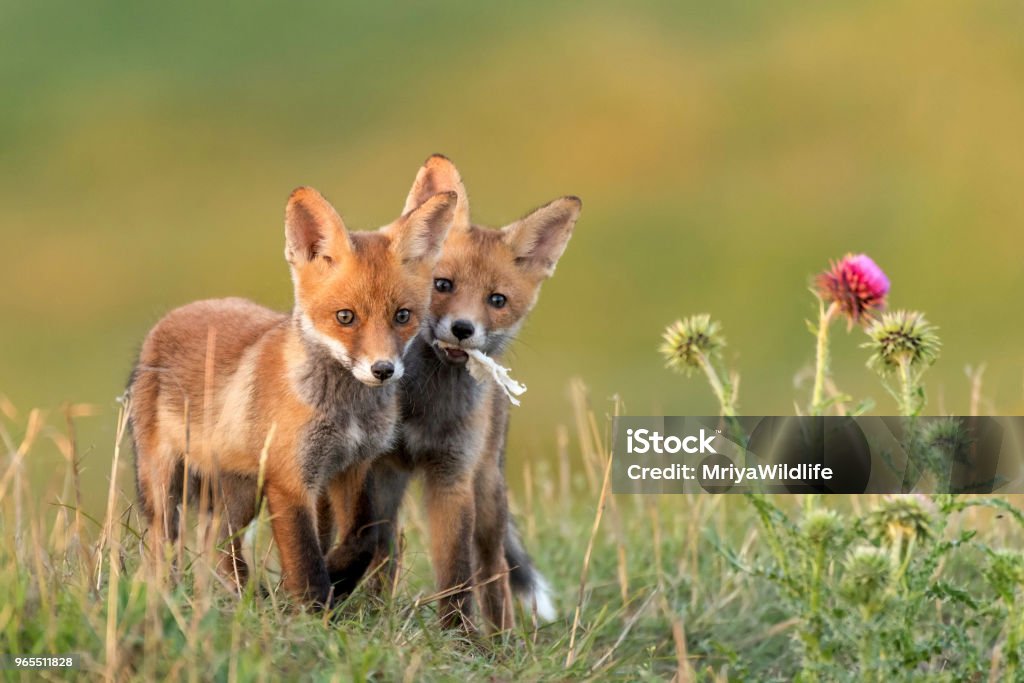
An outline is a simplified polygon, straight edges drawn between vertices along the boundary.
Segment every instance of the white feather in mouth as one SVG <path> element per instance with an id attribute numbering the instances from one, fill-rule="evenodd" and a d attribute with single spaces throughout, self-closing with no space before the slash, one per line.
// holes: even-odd
<path id="1" fill-rule="evenodd" d="M 453 348 L 465 352 L 468 356 L 468 363 L 467 368 L 471 376 L 480 383 L 488 378 L 492 379 L 504 392 L 513 405 L 519 406 L 520 402 L 516 397 L 522 394 L 527 390 L 526 386 L 511 378 L 509 374 L 509 369 L 502 366 L 478 349 L 472 349 L 464 348 L 441 341 L 436 339 L 435 344 L 442 348 Z"/>

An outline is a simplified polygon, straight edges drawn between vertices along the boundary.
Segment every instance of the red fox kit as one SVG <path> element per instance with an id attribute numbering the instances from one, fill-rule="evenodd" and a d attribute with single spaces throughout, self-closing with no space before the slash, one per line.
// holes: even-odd
<path id="1" fill-rule="evenodd" d="M 435 194 L 378 232 L 350 233 L 332 206 L 315 189 L 299 188 L 289 197 L 285 218 L 286 256 L 294 283 L 295 305 L 291 315 L 275 312 L 243 299 L 206 300 L 189 304 L 170 312 L 147 334 L 129 386 L 139 499 L 158 546 L 177 539 L 184 478 L 220 476 L 227 524 L 236 532 L 255 516 L 255 482 L 266 443 L 264 486 L 286 590 L 319 606 L 327 603 L 330 586 L 317 529 L 316 502 L 321 494 L 362 480 L 358 471 L 394 444 L 398 414 L 398 383 L 405 373 L 404 354 L 428 312 L 432 270 L 452 219 L 457 197 L 454 192 Z M 237 533 L 231 541 L 235 563 L 241 562 Z M 244 579 L 244 564 L 237 572 Z"/>
<path id="2" fill-rule="evenodd" d="M 536 301 L 541 283 L 551 275 L 569 240 L 582 205 L 576 197 L 559 198 L 498 231 L 471 225 L 465 188 L 454 165 L 445 157 L 433 156 L 422 167 L 406 202 L 407 212 L 440 190 L 454 190 L 458 195 L 455 218 L 434 273 L 434 292 L 425 326 L 409 351 L 406 375 L 401 384 L 402 414 L 398 447 L 377 461 L 368 473 L 361 500 L 354 506 L 349 535 L 327 563 L 338 591 L 349 591 L 369 564 L 381 565 L 394 550 L 395 519 L 411 474 L 424 474 L 431 542 L 431 554 L 439 589 L 452 593 L 441 601 L 440 612 L 445 625 L 470 625 L 472 586 L 478 584 L 483 613 L 492 628 L 504 629 L 513 626 L 512 591 L 536 606 L 542 617 L 553 618 L 545 582 L 532 565 L 509 518 L 504 470 L 504 457 L 509 401 L 494 382 L 480 383 L 467 372 L 468 348 L 497 358 L 507 349 Z M 386 578 L 393 561 L 380 568 Z"/>

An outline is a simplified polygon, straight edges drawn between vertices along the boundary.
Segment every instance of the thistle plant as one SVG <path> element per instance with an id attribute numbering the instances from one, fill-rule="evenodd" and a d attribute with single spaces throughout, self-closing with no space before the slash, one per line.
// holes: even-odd
<path id="1" fill-rule="evenodd" d="M 864 254 L 848 254 L 839 260 L 831 262 L 830 268 L 816 276 L 812 291 L 819 301 L 819 318 L 816 326 L 809 323 L 809 327 L 817 339 L 815 372 L 809 414 L 821 415 L 829 405 L 824 396 L 824 389 L 829 370 L 829 328 L 836 318 L 845 317 L 848 331 L 855 325 L 868 323 L 884 307 L 890 284 L 886 275 L 871 258 Z"/>
<path id="2" fill-rule="evenodd" d="M 979 680 L 1001 674 L 1000 680 L 1024 680 L 1024 553 L 994 549 L 963 521 L 954 519 L 972 507 L 990 507 L 1024 527 L 1024 513 L 1000 498 L 967 499 L 948 494 L 890 496 L 867 504 L 866 514 L 850 515 L 821 507 L 818 495 L 804 495 L 802 512 L 795 516 L 777 506 L 769 496 L 754 492 L 745 497 L 758 515 L 762 552 L 748 555 L 721 548 L 728 561 L 765 583 L 780 611 L 792 617 L 794 652 L 799 659 L 798 681 Z M 824 396 L 829 372 L 829 328 L 837 319 L 846 318 L 848 331 L 863 326 L 871 356 L 867 366 L 879 374 L 904 415 L 902 441 L 908 458 L 901 491 L 912 492 L 924 472 L 933 473 L 939 490 L 946 490 L 953 463 L 968 461 L 972 442 L 969 424 L 958 419 L 917 420 L 926 402 L 921 376 L 939 358 L 940 342 L 935 329 L 919 311 L 883 312 L 890 281 L 872 260 L 863 254 L 846 256 L 816 277 L 813 291 L 819 302 L 819 323 L 811 328 L 817 339 L 815 382 L 808 413 L 821 416 L 840 401 Z M 736 378 L 723 367 L 721 326 L 706 314 L 676 321 L 665 330 L 660 350 L 670 368 L 687 376 L 704 373 L 727 419 L 736 413 Z"/>
<path id="3" fill-rule="evenodd" d="M 844 564 L 844 571 L 840 587 L 841 595 L 852 603 L 859 606 L 867 618 L 885 604 L 886 593 L 892 580 L 892 567 L 888 556 L 881 548 L 868 544 L 862 544 L 854 548 L 848 555 Z"/>
<path id="4" fill-rule="evenodd" d="M 1016 677 L 1020 672 L 1024 658 L 1024 554 L 1016 550 L 989 550 L 989 564 L 985 571 L 986 577 L 1003 603 L 1006 613 L 1006 655 L 1007 665 L 1005 673 L 1008 680 L 1020 680 Z"/>
<path id="5" fill-rule="evenodd" d="M 931 422 L 923 429 L 923 440 L 925 445 L 935 453 L 935 457 L 943 462 L 949 463 L 956 462 L 966 463 L 968 451 L 973 441 L 968 430 L 959 418 L 943 418 Z"/>
<path id="6" fill-rule="evenodd" d="M 959 418 L 948 417 L 931 421 L 921 427 L 921 468 L 932 473 L 938 490 L 951 493 L 951 483 L 950 478 L 954 462 L 964 464 L 969 462 L 968 456 L 973 440 L 967 427 Z"/>
<path id="7" fill-rule="evenodd" d="M 663 342 L 659 349 L 666 359 L 666 366 L 688 377 L 697 372 L 704 373 L 719 403 L 721 415 L 728 417 L 735 417 L 737 409 L 738 376 L 726 372 L 721 366 L 721 349 L 726 345 L 719 321 L 712 321 L 709 314 L 700 314 L 678 320 L 667 327 L 663 334 Z"/>
<path id="8" fill-rule="evenodd" d="M 812 507 L 805 514 L 801 523 L 801 531 L 811 547 L 829 549 L 840 543 L 844 529 L 844 523 L 839 514 L 834 510 L 824 508 Z M 806 500 L 811 500 L 811 496 L 805 496 Z"/>
<path id="9" fill-rule="evenodd" d="M 870 340 L 861 346 L 871 350 L 872 354 L 868 361 L 868 367 L 876 371 L 885 381 L 892 375 L 897 375 L 898 387 L 895 391 L 887 382 L 886 387 L 898 402 L 901 416 L 918 416 L 925 405 L 925 395 L 921 380 L 923 373 L 937 360 L 941 343 L 936 333 L 937 328 L 929 323 L 919 311 L 897 311 L 884 314 L 869 325 L 866 332 Z"/>
<path id="10" fill-rule="evenodd" d="M 809 579 L 806 588 L 808 599 L 806 619 L 807 627 L 802 637 L 808 658 L 815 663 L 815 668 L 829 659 L 824 651 L 823 642 L 826 638 L 827 629 L 822 611 L 826 596 L 825 576 L 828 571 L 829 556 L 834 554 L 845 542 L 846 531 L 844 522 L 835 511 L 816 507 L 816 496 L 807 495 L 805 499 L 805 513 L 799 529 L 803 548 L 802 556 L 806 559 L 804 569 Z"/>
<path id="11" fill-rule="evenodd" d="M 960 517 L 973 507 L 992 508 L 1024 529 L 1024 513 L 1002 499 L 912 495 L 886 497 L 868 505 L 863 517 L 821 508 L 819 496 L 805 496 L 801 512 L 788 512 L 777 506 L 769 496 L 754 494 L 746 497 L 758 515 L 764 551 L 743 568 L 773 586 L 779 607 L 794 618 L 794 639 L 800 660 L 797 681 L 1020 680 L 1024 661 L 1024 553 L 994 548 L 973 529 L 963 528 L 970 517 Z M 1002 663 L 985 654 L 1001 641 Z"/>
<path id="12" fill-rule="evenodd" d="M 934 535 L 933 520 L 935 505 L 923 494 L 886 496 L 881 502 L 867 517 L 867 529 L 874 540 L 895 546 L 901 546 L 905 543 L 932 539 Z"/>
<path id="13" fill-rule="evenodd" d="M 933 518 L 934 504 L 924 495 L 896 495 L 885 497 L 876 509 L 868 515 L 866 526 L 869 535 L 876 541 L 889 548 L 891 561 L 896 577 L 901 578 L 906 570 L 916 546 L 934 540 L 935 532 Z"/>

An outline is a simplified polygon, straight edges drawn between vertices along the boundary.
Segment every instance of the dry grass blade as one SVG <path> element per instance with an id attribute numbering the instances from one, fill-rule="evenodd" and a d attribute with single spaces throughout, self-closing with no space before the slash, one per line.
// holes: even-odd
<path id="1" fill-rule="evenodd" d="M 569 647 L 565 663 L 566 668 L 571 667 L 575 659 L 575 644 L 585 595 L 587 578 L 591 559 L 604 508 L 609 494 L 612 461 L 609 456 L 606 465 L 601 490 L 587 547 L 583 560 L 579 586 L 579 593 L 570 634 Z"/>
<path id="2" fill-rule="evenodd" d="M 612 645 L 594 664 L 591 668 L 591 674 L 597 673 L 626 638 L 639 619 L 645 614 L 648 607 L 653 600 L 660 595 L 659 589 L 654 589 L 648 596 L 637 610 L 633 614 L 625 624 L 617 639 Z"/>
<path id="3" fill-rule="evenodd" d="M 83 414 L 79 409 L 83 406 L 65 405 L 65 413 L 68 447 L 67 457 L 69 464 L 69 471 L 71 475 L 75 502 L 74 519 L 74 530 L 73 535 L 76 544 L 83 557 L 87 558 L 82 541 L 82 509 L 83 503 L 81 491 L 81 475 L 77 449 L 77 440 L 74 420 L 78 416 Z"/>
<path id="4" fill-rule="evenodd" d="M 1003 680 L 1001 676 L 1001 646 L 996 646 L 993 650 L 991 654 L 988 679 L 989 683 L 998 683 L 998 681 Z"/>
<path id="5" fill-rule="evenodd" d="M 16 475 L 20 477 L 23 460 L 26 455 L 36 440 L 43 427 L 43 415 L 38 409 L 34 409 L 30 412 L 25 435 L 20 445 L 13 450 L 11 462 L 3 478 L 0 482 L 0 503 L 4 499 L 9 485 Z"/>
<path id="6" fill-rule="evenodd" d="M 629 578 L 623 518 L 615 498 L 611 495 L 608 499 L 611 526 L 616 545 L 617 567 L 617 578 L 619 583 L 620 597 L 624 607 L 629 604 Z M 602 440 L 595 414 L 591 410 L 588 414 L 594 441 L 599 444 L 611 442 L 611 434 L 606 434 Z M 618 417 L 622 412 L 622 402 L 617 394 L 612 398 L 613 404 L 613 417 Z M 611 453 L 605 452 L 603 456 L 611 460 Z"/>
<path id="7" fill-rule="evenodd" d="M 689 657 L 686 644 L 685 633 L 682 621 L 678 616 L 673 616 L 672 623 L 672 633 L 676 651 L 677 669 L 673 679 L 676 683 L 693 683 L 696 679 L 696 674 L 689 661 Z"/>
<path id="8" fill-rule="evenodd" d="M 107 512 L 103 533 L 98 549 L 97 591 L 100 587 L 102 567 L 102 552 L 105 541 L 109 547 L 108 561 L 110 569 L 110 574 L 107 590 L 107 612 L 105 642 L 106 666 L 106 677 L 111 680 L 115 679 L 119 663 L 118 653 L 117 624 L 119 585 L 121 576 L 120 547 L 120 534 L 121 526 L 116 520 L 115 506 L 117 491 L 117 480 L 120 461 L 120 450 L 127 427 L 130 408 L 130 397 L 123 400 L 119 411 L 108 495 Z"/>
<path id="9" fill-rule="evenodd" d="M 534 506 L 534 486 L 532 468 L 529 459 L 523 465 L 525 507 L 528 512 L 526 516 L 526 535 L 528 539 L 534 539 L 536 536 L 536 520 L 533 514 Z"/>
<path id="10" fill-rule="evenodd" d="M 735 643 L 734 647 L 739 648 L 749 647 L 758 643 L 764 640 L 772 638 L 785 632 L 801 623 L 801 619 L 796 617 L 784 620 L 769 627 L 763 631 Z"/>
<path id="11" fill-rule="evenodd" d="M 556 432 L 556 439 L 557 447 L 559 492 L 562 500 L 569 500 L 571 488 L 571 471 L 569 457 L 569 437 L 567 428 L 563 425 L 559 425 Z"/>
<path id="12" fill-rule="evenodd" d="M 18 412 L 14 404 L 10 401 L 9 397 L 3 394 L 0 394 L 0 414 L 2 414 L 12 421 L 17 419 Z"/>
<path id="13" fill-rule="evenodd" d="M 500 572 L 484 580 L 477 582 L 460 584 L 456 586 L 424 596 L 418 597 L 414 604 L 417 607 L 428 604 L 459 593 L 471 587 L 481 587 L 502 579 L 509 572 Z"/>
<path id="14" fill-rule="evenodd" d="M 966 366 L 965 373 L 969 379 L 971 388 L 970 393 L 970 400 L 969 415 L 974 417 L 979 415 L 981 401 L 983 396 L 982 391 L 983 377 L 986 367 L 984 363 L 976 367 Z"/>
<path id="15" fill-rule="evenodd" d="M 579 438 L 581 455 L 590 490 L 595 492 L 598 488 L 597 476 L 593 464 L 596 459 L 595 444 L 592 438 L 588 416 L 588 404 L 586 387 L 580 378 L 574 378 L 570 384 L 570 394 L 576 426 L 576 432 Z"/>

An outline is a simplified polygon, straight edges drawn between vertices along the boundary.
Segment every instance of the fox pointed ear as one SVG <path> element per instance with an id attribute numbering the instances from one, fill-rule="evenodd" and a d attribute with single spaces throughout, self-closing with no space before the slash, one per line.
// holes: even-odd
<path id="1" fill-rule="evenodd" d="M 428 158 L 418 172 L 403 209 L 403 215 L 412 211 L 439 192 L 455 191 L 458 197 L 453 220 L 453 228 L 469 228 L 470 222 L 468 196 L 460 175 L 454 164 L 446 157 L 438 153 Z"/>
<path id="2" fill-rule="evenodd" d="M 582 207 L 582 202 L 578 197 L 568 196 L 553 201 L 537 209 L 518 221 L 503 228 L 505 242 L 512 250 L 516 257 L 517 264 L 527 269 L 539 271 L 543 277 L 549 277 L 553 274 L 557 263 L 568 243 Z"/>
<path id="3" fill-rule="evenodd" d="M 432 266 L 440 255 L 442 244 L 452 224 L 458 199 L 456 191 L 448 191 L 435 194 L 399 220 L 389 231 L 392 236 L 391 248 L 403 263 L 422 261 Z"/>
<path id="4" fill-rule="evenodd" d="M 329 263 L 336 261 L 351 251 L 353 247 L 342 219 L 330 203 L 316 190 L 310 187 L 300 187 L 293 191 L 288 200 L 285 216 L 285 229 L 286 239 L 285 258 L 294 267 L 300 267 L 319 258 Z"/>

